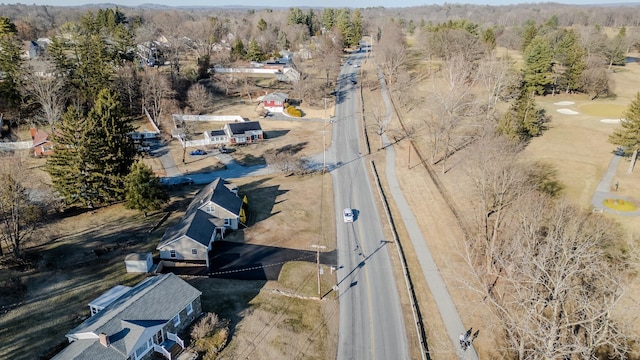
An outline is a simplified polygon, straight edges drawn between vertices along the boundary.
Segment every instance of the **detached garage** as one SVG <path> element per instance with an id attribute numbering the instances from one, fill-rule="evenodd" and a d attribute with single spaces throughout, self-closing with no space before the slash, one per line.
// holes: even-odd
<path id="1" fill-rule="evenodd" d="M 130 254 L 125 257 L 125 261 L 126 269 L 127 273 L 146 273 L 150 271 L 153 265 L 153 261 L 151 251 L 146 253 L 134 253 Z"/>

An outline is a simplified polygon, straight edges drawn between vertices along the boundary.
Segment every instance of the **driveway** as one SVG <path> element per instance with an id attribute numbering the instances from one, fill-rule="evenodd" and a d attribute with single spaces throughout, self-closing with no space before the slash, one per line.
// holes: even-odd
<path id="1" fill-rule="evenodd" d="M 248 280 L 277 280 L 283 265 L 291 261 L 302 261 L 316 263 L 316 251 L 294 249 L 225 241 L 215 241 L 212 250 L 209 254 L 210 258 L 210 270 L 203 266 L 183 266 L 166 269 L 176 274 L 181 275 L 206 276 L 217 278 Z M 320 260 L 322 264 L 333 266 L 337 261 L 336 251 L 320 253 Z"/>

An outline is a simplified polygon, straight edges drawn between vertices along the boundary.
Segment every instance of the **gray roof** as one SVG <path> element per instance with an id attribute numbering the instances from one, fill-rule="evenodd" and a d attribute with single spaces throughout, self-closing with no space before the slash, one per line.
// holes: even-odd
<path id="1" fill-rule="evenodd" d="M 169 321 L 190 303 L 201 295 L 199 291 L 172 273 L 162 275 L 147 278 L 109 305 L 99 313 L 85 321 L 66 335 L 71 340 L 75 341 L 53 358 L 58 360 L 67 359 L 85 359 L 108 360 L 125 359 L 139 344 L 142 333 L 152 334 Z M 109 347 L 102 346 L 97 338 L 100 333 L 107 334 L 111 343 Z M 76 340 L 82 333 L 93 333 L 96 338 L 90 339 Z"/>
<path id="2" fill-rule="evenodd" d="M 213 130 L 209 131 L 209 136 L 222 136 L 226 135 L 224 129 L 219 129 L 217 130 Z"/>
<path id="3" fill-rule="evenodd" d="M 248 131 L 262 131 L 261 125 L 260 125 L 259 121 L 249 121 L 247 122 L 243 122 L 231 123 L 227 124 L 229 128 L 229 129 L 233 135 L 244 134 Z"/>
<path id="4" fill-rule="evenodd" d="M 196 194 L 179 223 L 167 229 L 161 241 L 157 247 L 159 249 L 183 237 L 187 237 L 207 247 L 216 228 L 224 226 L 224 220 L 219 218 L 200 209 L 205 204 L 209 201 L 223 208 L 238 217 L 242 206 L 242 200 L 226 186 L 230 184 L 222 178 L 218 178 L 207 185 Z"/>
<path id="5" fill-rule="evenodd" d="M 283 102 L 287 100 L 288 98 L 288 94 L 283 93 L 279 92 L 275 92 L 266 95 L 262 98 L 264 102 L 265 101 L 279 101 Z"/>

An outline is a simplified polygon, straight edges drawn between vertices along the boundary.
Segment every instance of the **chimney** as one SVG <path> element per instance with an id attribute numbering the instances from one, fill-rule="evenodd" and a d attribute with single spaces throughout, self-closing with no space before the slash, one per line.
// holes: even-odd
<path id="1" fill-rule="evenodd" d="M 109 347 L 110 345 L 109 337 L 108 335 L 104 333 L 100 333 L 99 336 L 99 338 L 100 344 L 104 346 L 105 347 Z"/>

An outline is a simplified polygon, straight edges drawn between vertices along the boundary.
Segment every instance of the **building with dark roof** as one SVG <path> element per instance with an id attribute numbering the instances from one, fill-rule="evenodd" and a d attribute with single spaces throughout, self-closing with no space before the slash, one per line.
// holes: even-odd
<path id="1" fill-rule="evenodd" d="M 167 229 L 157 248 L 160 252 L 160 259 L 174 261 L 187 261 L 195 263 L 201 263 L 209 268 L 209 252 L 212 248 L 213 242 L 217 239 L 222 239 L 227 229 L 237 230 L 239 226 L 243 212 L 243 200 L 237 196 L 237 188 L 221 178 L 217 178 L 198 192 L 193 199 L 179 223 Z"/>
<path id="2" fill-rule="evenodd" d="M 248 121 L 244 122 L 237 122 L 225 124 L 224 130 L 227 135 L 229 139 L 229 144 L 241 144 L 254 142 L 258 141 L 263 140 L 264 136 L 261 126 L 259 121 Z"/>
<path id="3" fill-rule="evenodd" d="M 201 292 L 174 274 L 169 273 L 164 275 L 149 277 L 130 289 L 119 285 L 91 303 L 101 303 L 98 311 L 66 335 L 70 344 L 53 358 L 53 360 L 72 360 L 79 359 L 106 360 L 133 360 L 150 359 L 156 352 L 168 359 L 175 358 L 184 348 L 184 341 L 178 336 L 178 332 L 184 329 L 202 313 L 200 300 Z"/>

